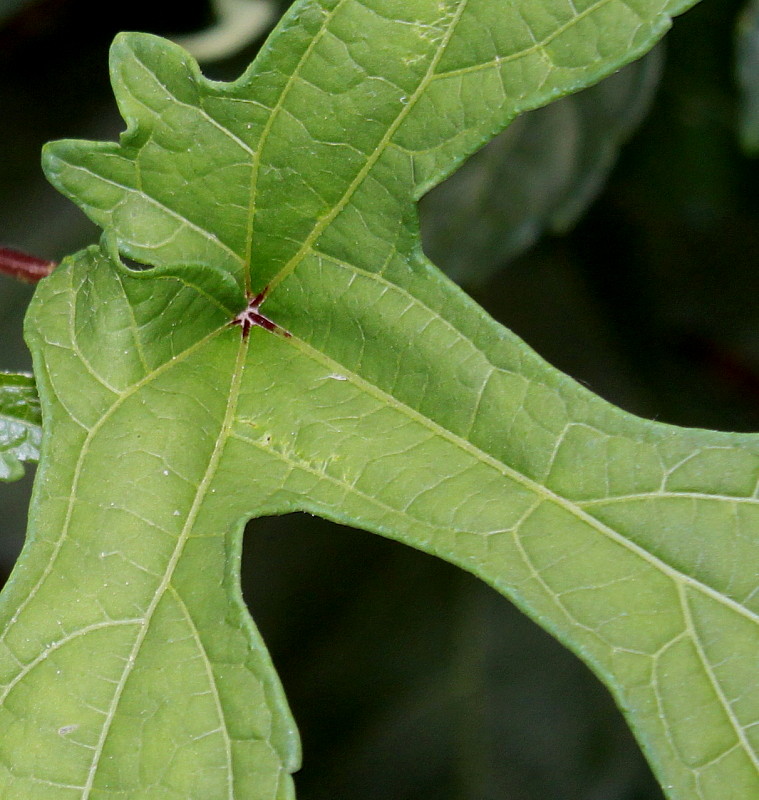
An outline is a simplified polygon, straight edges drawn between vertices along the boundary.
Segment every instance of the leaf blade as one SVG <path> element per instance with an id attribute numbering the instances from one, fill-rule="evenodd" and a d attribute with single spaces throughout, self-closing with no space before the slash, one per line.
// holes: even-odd
<path id="1" fill-rule="evenodd" d="M 469 569 L 512 599 L 583 657 L 612 688 L 672 797 L 722 798 L 728 777 L 747 800 L 758 784 L 754 741 L 757 700 L 740 689 L 757 648 L 755 596 L 757 437 L 675 429 L 623 414 L 551 368 L 438 273 L 421 254 L 413 202 L 513 112 L 603 73 L 652 42 L 669 22 L 660 5 L 648 7 L 645 25 L 627 8 L 598 59 L 587 49 L 587 20 L 599 17 L 598 32 L 614 4 L 596 4 L 548 22 L 532 7 L 553 56 L 567 61 L 547 79 L 529 44 L 523 82 L 508 52 L 494 62 L 520 89 L 506 102 L 501 88 L 478 77 L 491 43 L 477 38 L 506 12 L 497 4 L 353 2 L 296 5 L 253 70 L 229 87 L 207 83 L 179 51 L 150 37 L 122 37 L 114 51 L 114 73 L 125 66 L 169 72 L 162 81 L 117 82 L 129 127 L 121 148 L 67 144 L 48 149 L 47 166 L 54 180 L 106 223 L 111 243 L 156 267 L 138 274 L 123 268 L 114 249 L 91 250 L 72 260 L 40 288 L 27 328 L 54 436 L 79 455 L 41 470 L 29 544 L 0 607 L 4 625 L 0 658 L 8 693 L 0 714 L 24 708 L 36 684 L 26 674 L 67 643 L 59 627 L 97 637 L 102 624 L 117 621 L 124 657 L 113 663 L 96 647 L 81 687 L 78 761 L 59 742 L 73 722 L 31 715 L 69 783 L 59 789 L 93 797 L 122 787 L 147 798 L 169 791 L 253 797 L 289 797 L 298 756 L 293 724 L 267 655 L 240 601 L 237 570 L 241 522 L 248 517 L 304 509 L 397 539 Z M 209 179 L 197 154 L 167 153 L 172 115 L 137 112 L 165 99 L 167 80 L 173 80 L 181 116 L 194 97 L 203 140 L 227 142 L 212 149 L 214 169 L 232 169 L 226 207 L 192 201 Z M 377 31 L 401 31 L 405 56 L 419 62 L 390 61 L 374 119 L 348 114 L 356 96 L 333 97 L 335 84 L 354 86 L 365 102 L 380 69 L 361 37 L 347 42 L 346 30 Z M 247 338 L 231 323 L 251 287 L 269 284 L 266 313 L 293 334 L 287 338 L 255 327 Z M 111 214 L 122 200 L 129 211 L 138 172 L 154 188 L 144 193 L 206 233 L 147 214 Z M 147 736 L 136 711 L 156 705 L 149 693 L 159 675 L 175 706 L 162 706 L 154 737 Z M 132 187 L 114 199 L 102 187 L 131 159 Z M 181 718 L 181 699 L 200 684 L 207 703 L 189 721 Z M 1 777 L 32 793 L 40 768 L 15 752 L 29 775 Z M 455 44 L 465 22 L 484 50 L 473 55 Z M 347 67 L 324 56 L 337 42 L 359 54 Z M 693 711 L 681 689 L 689 675 L 705 702 Z M 472 113 L 465 129 L 429 112 L 436 102 L 452 116 Z M 171 658 L 191 671 L 174 684 L 160 670 Z M 476 77 L 492 108 L 480 98 L 455 99 Z M 67 683 L 40 672 L 43 691 L 67 693 Z M 737 659 L 725 661 L 720 632 L 728 626 Z M 257 155 L 246 166 L 226 129 Z M 703 554 L 733 550 L 710 571 Z M 404 30 L 420 15 L 429 39 Z M 85 575 L 75 569 L 82 553 L 93 566 Z M 104 173 L 90 184 L 78 183 L 87 170 Z M 404 104 L 395 73 L 410 81 Z M 282 181 L 290 157 L 299 179 Z M 354 137 L 367 152 L 345 156 Z M 174 655 L 189 637 L 193 656 Z M 116 455 L 123 469 L 102 475 Z M 144 746 L 148 766 L 129 755 Z M 449 71 L 435 84 L 430 77 L 439 66 Z M 37 618 L 54 605 L 60 619 Z M 110 688 L 97 685 L 95 673 L 107 674 Z M 578 54 L 563 49 L 575 35 Z M 120 336 L 108 344 L 115 319 Z M 213 637 L 221 618 L 221 646 Z"/>

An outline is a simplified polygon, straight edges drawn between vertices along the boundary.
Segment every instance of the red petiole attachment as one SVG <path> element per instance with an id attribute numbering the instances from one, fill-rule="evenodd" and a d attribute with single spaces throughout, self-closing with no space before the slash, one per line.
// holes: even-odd
<path id="1" fill-rule="evenodd" d="M 232 325 L 241 325 L 243 338 L 247 338 L 252 327 L 258 326 L 272 332 L 277 332 L 287 337 L 292 336 L 289 332 L 279 326 L 260 312 L 260 307 L 263 303 L 268 293 L 268 285 L 260 293 L 249 299 L 247 307 L 234 318 Z"/>
<path id="2" fill-rule="evenodd" d="M 0 248 L 0 273 L 9 276 L 26 283 L 35 283 L 50 274 L 57 265 L 55 261 L 47 261 L 10 248 Z"/>

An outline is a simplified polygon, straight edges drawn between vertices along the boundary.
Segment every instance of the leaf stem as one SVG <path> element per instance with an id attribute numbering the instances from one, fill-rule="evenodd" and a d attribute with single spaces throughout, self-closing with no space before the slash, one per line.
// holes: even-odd
<path id="1" fill-rule="evenodd" d="M 41 259 L 14 249 L 0 247 L 0 273 L 26 283 L 36 283 L 50 274 L 57 265 L 57 262 Z"/>

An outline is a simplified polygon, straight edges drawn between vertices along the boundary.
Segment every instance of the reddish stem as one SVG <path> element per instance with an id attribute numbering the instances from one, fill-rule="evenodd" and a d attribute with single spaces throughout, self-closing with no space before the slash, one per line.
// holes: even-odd
<path id="1" fill-rule="evenodd" d="M 57 265 L 57 262 L 44 260 L 13 249 L 0 247 L 0 274 L 4 274 L 26 283 L 35 283 L 50 274 Z"/>

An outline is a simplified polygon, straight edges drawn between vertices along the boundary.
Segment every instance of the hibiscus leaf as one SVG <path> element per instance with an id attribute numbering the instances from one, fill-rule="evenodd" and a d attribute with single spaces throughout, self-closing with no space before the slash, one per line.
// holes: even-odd
<path id="1" fill-rule="evenodd" d="M 208 82 L 182 50 L 152 36 L 121 35 L 111 53 L 114 88 L 128 127 L 120 144 L 56 143 L 45 154 L 46 171 L 105 231 L 104 242 L 65 261 L 39 288 L 26 321 L 49 441 L 37 478 L 28 542 L 2 599 L 0 637 L 1 783 L 8 797 L 288 798 L 299 759 L 297 735 L 269 658 L 239 595 L 241 528 L 250 517 L 304 510 L 393 538 L 462 566 L 504 593 L 585 659 L 615 694 L 671 798 L 749 799 L 757 795 L 757 562 L 759 437 L 672 428 L 624 414 L 554 370 L 491 318 L 426 260 L 420 246 L 415 201 L 517 113 L 597 80 L 651 47 L 683 5 L 525 1 L 516 7 L 494 0 L 331 0 L 295 4 L 245 76 L 231 85 Z M 122 256 L 152 268 L 128 269 Z"/>

